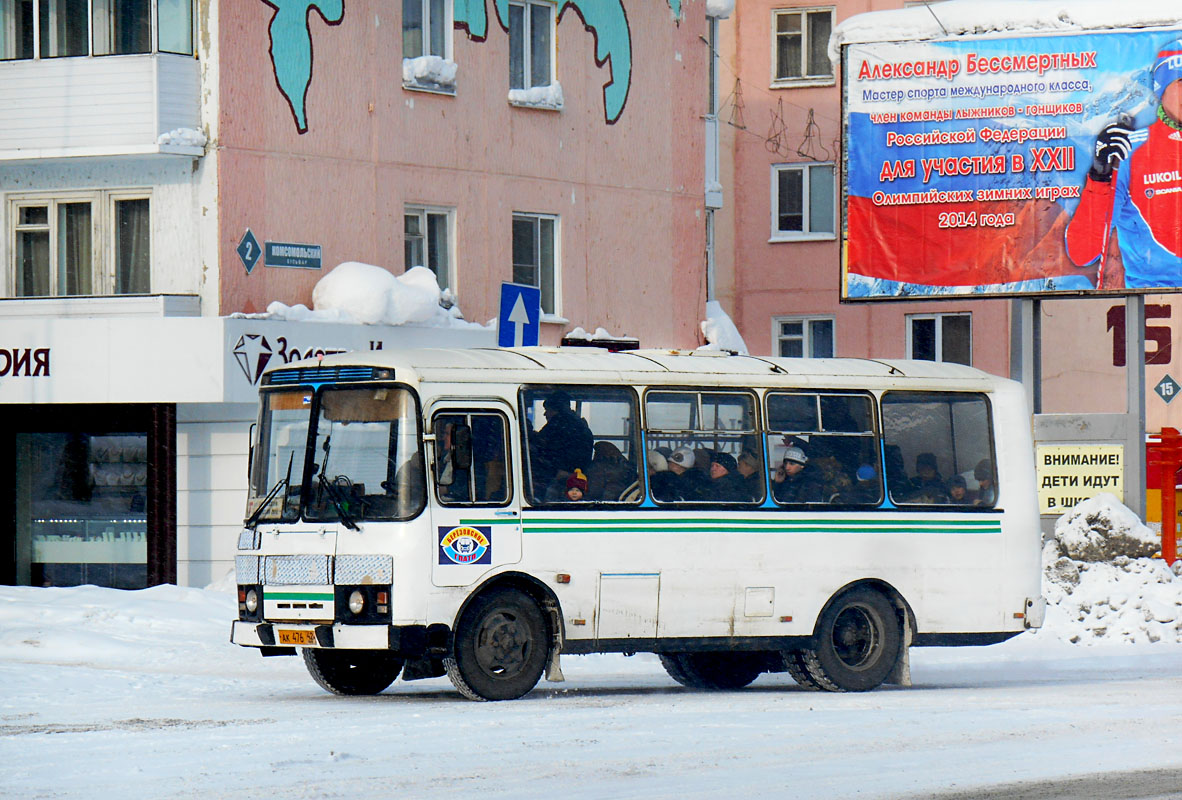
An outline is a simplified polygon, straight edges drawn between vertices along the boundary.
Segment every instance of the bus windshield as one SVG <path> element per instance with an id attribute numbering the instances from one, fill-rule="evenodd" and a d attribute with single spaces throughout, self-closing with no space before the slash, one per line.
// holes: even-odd
<path id="1" fill-rule="evenodd" d="M 358 519 L 408 519 L 420 513 L 426 502 L 425 481 L 416 403 L 408 389 L 388 386 L 324 387 L 316 397 L 310 388 L 286 389 L 262 394 L 258 441 L 251 473 L 248 507 L 252 518 L 261 521 L 294 521 L 300 518 L 317 521 L 339 521 L 350 527 Z"/>

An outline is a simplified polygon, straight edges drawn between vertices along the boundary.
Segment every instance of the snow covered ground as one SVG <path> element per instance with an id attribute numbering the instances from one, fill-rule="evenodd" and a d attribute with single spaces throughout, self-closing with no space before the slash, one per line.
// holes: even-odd
<path id="1" fill-rule="evenodd" d="M 0 797 L 284 797 L 468 797 L 672 798 L 695 797 L 888 798 L 913 797 L 1102 773 L 1123 773 L 1120 786 L 1037 796 L 1175 796 L 1160 785 L 1182 779 L 1182 581 L 1158 559 L 1118 557 L 1112 563 L 1076 561 L 1048 547 L 1046 595 L 1053 601 L 1044 629 L 992 647 L 912 650 L 912 688 L 886 687 L 863 695 L 805 692 L 786 675 L 764 675 L 742 692 L 708 693 L 686 690 L 667 677 L 653 655 L 564 657 L 565 684 L 544 683 L 520 701 L 477 704 L 461 699 L 445 678 L 396 684 L 378 697 L 339 698 L 318 689 L 297 658 L 267 658 L 227 643 L 236 603 L 228 585 L 197 589 L 163 586 L 131 593 L 97 588 L 0 587 Z M 1058 536 L 1063 548 L 1086 540 L 1086 513 Z"/>

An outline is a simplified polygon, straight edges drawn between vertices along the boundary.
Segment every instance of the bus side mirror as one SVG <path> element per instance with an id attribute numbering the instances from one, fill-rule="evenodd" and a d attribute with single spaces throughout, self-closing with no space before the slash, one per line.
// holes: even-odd
<path id="1" fill-rule="evenodd" d="M 248 450 L 247 475 L 248 479 L 250 478 L 254 460 L 255 434 L 257 423 L 252 422 L 249 429 Z"/>
<path id="2" fill-rule="evenodd" d="M 472 460 L 471 428 L 465 424 L 457 424 L 453 432 L 453 463 L 456 469 L 467 470 L 471 468 Z"/>

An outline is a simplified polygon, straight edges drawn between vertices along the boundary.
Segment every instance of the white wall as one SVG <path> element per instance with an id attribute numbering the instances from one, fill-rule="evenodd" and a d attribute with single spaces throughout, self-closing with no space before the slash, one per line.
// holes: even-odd
<path id="1" fill-rule="evenodd" d="M 254 421 L 255 408 L 253 404 L 183 404 L 177 406 L 177 585 L 201 587 L 222 579 L 233 567 L 238 537 L 245 516 L 250 423 Z"/>

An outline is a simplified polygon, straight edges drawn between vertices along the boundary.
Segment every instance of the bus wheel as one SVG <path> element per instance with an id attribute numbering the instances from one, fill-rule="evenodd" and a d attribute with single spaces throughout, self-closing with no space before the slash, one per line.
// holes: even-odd
<path id="1" fill-rule="evenodd" d="M 822 689 L 820 685 L 811 677 L 804 659 L 804 652 L 797 650 L 785 651 L 782 654 L 784 661 L 785 668 L 796 683 L 806 690 L 814 691 Z"/>
<path id="2" fill-rule="evenodd" d="M 763 653 L 729 652 L 701 652 L 697 653 L 675 653 L 659 654 L 659 659 L 670 676 L 679 683 L 690 688 L 712 690 L 726 690 L 742 688 L 754 681 L 766 668 L 766 659 Z"/>
<path id="3" fill-rule="evenodd" d="M 868 691 L 882 684 L 896 664 L 901 654 L 902 640 L 899 621 L 892 605 L 881 593 L 867 588 L 859 588 L 840 596 L 823 613 L 818 626 L 815 649 L 800 652 L 809 677 L 823 689 L 830 691 Z"/>
<path id="4" fill-rule="evenodd" d="M 340 695 L 373 695 L 381 692 L 394 682 L 403 667 L 403 659 L 388 651 L 376 650 L 342 650 L 306 648 L 302 651 L 305 665 L 315 682 L 329 692 Z"/>
<path id="5" fill-rule="evenodd" d="M 545 619 L 541 610 L 533 600 L 521 592 L 511 589 L 498 589 L 476 597 L 462 615 L 457 626 L 452 656 L 443 660 L 449 678 L 460 693 L 471 700 L 508 700 L 524 696 L 538 683 L 547 660 L 549 643 Z"/>

